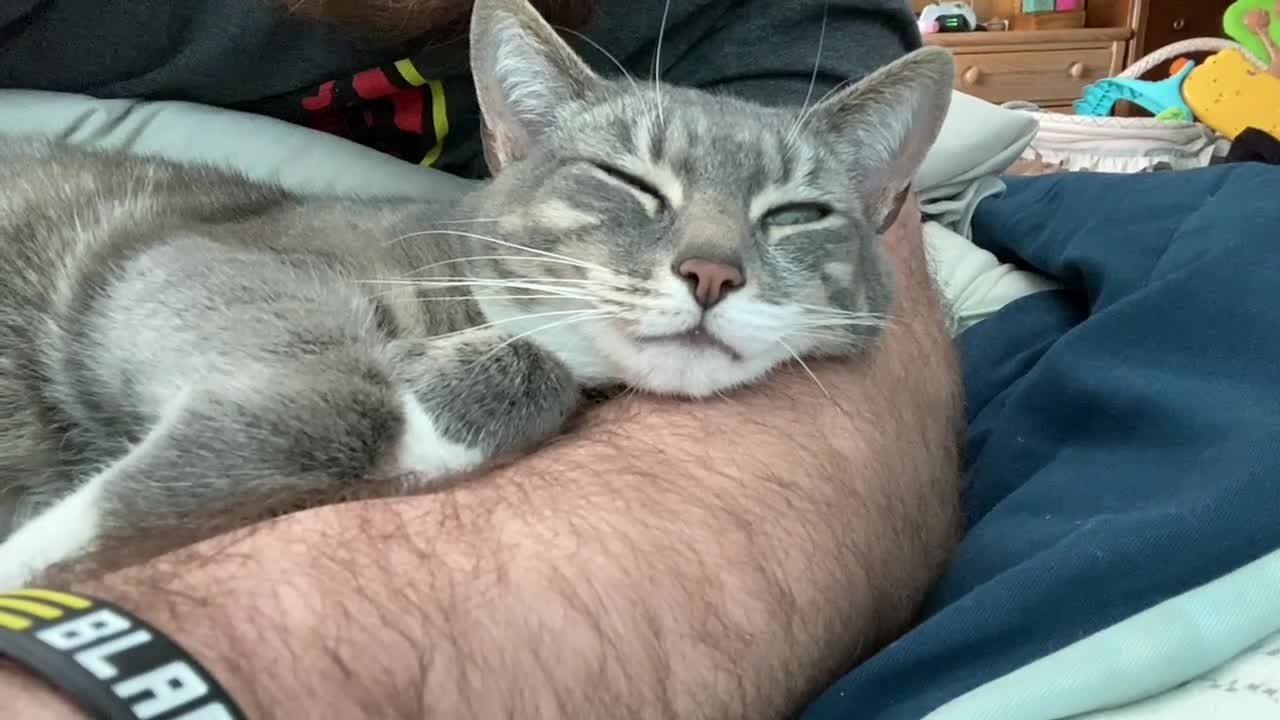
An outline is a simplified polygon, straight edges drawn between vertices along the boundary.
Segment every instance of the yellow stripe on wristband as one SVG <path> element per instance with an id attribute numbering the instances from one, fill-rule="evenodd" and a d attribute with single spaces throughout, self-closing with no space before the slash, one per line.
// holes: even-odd
<path id="1" fill-rule="evenodd" d="M 77 596 L 62 592 L 40 589 L 29 588 L 0 593 L 0 597 L 30 598 L 44 601 L 76 610 L 84 610 L 93 606 L 93 602 Z"/>
<path id="2" fill-rule="evenodd" d="M 31 626 L 33 621 L 27 618 L 1 611 L 0 612 L 0 629 L 5 629 L 15 631 L 20 631 L 25 630 Z"/>
<path id="3" fill-rule="evenodd" d="M 26 599 L 0 596 L 0 609 L 17 611 L 44 620 L 54 620 L 64 616 L 64 611 L 57 607 Z"/>

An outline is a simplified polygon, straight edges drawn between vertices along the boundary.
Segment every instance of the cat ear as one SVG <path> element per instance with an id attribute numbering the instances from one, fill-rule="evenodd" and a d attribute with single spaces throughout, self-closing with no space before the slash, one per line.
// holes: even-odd
<path id="1" fill-rule="evenodd" d="M 574 52 L 526 0 L 476 0 L 473 8 L 471 30 L 471 66 L 480 107 L 485 155 L 491 172 L 496 174 L 507 164 L 524 156 L 553 126 L 558 113 L 569 103 L 586 98 L 602 81 Z"/>
<path id="2" fill-rule="evenodd" d="M 939 48 L 924 48 L 911 53 L 871 74 L 851 87 L 837 93 L 814 108 L 811 122 L 824 142 L 849 162 L 870 219 L 881 233 L 893 223 L 904 202 L 914 176 L 936 138 L 950 106 L 954 73 L 954 62 L 949 51 Z"/>

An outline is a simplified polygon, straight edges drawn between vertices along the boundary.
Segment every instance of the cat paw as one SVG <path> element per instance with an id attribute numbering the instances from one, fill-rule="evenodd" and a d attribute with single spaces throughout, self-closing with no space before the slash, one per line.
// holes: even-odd
<path id="1" fill-rule="evenodd" d="M 25 559 L 7 542 L 0 545 L 0 593 L 23 588 L 43 569 Z"/>

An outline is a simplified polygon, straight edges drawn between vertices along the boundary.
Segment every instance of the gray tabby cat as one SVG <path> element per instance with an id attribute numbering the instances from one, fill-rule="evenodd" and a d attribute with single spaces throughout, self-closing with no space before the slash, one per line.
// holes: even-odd
<path id="1" fill-rule="evenodd" d="M 625 384 L 653 392 L 702 397 L 755 380 L 794 356 L 852 353 L 872 344 L 891 302 L 891 278 L 878 250 L 878 235 L 892 220 L 948 109 L 953 65 L 945 50 L 921 50 L 796 114 L 692 90 L 601 78 L 592 72 L 523 0 L 477 0 L 472 21 L 472 61 L 485 127 L 486 156 L 496 176 L 450 208 L 303 197 L 220 170 L 19 140 L 0 143 L 0 533 L 0 587 L 19 585 L 54 563 L 91 549 L 107 534 L 171 529 L 234 506 L 315 497 L 378 481 L 408 492 L 524 451 L 556 434 L 579 405 L 582 389 Z"/>

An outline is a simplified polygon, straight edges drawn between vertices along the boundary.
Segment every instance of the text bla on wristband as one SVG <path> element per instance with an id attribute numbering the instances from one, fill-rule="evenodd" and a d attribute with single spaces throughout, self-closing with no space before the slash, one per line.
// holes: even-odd
<path id="1" fill-rule="evenodd" d="M 0 593 L 0 654 L 56 687 L 97 720 L 246 720 L 243 713 L 217 681 L 185 650 L 150 625 L 117 606 L 93 597 L 44 589 L 26 589 Z"/>

